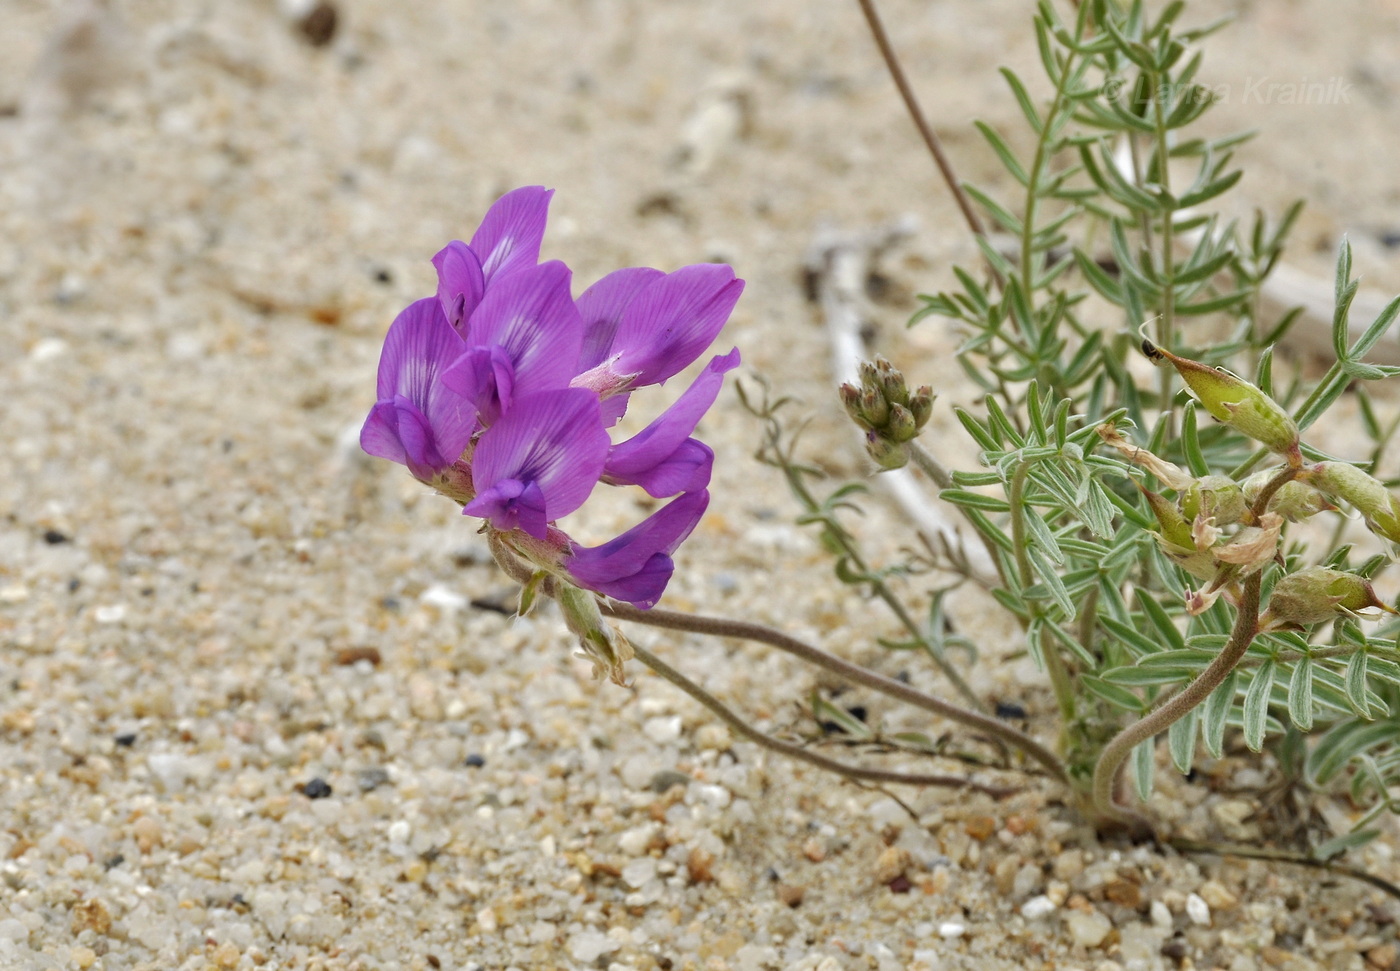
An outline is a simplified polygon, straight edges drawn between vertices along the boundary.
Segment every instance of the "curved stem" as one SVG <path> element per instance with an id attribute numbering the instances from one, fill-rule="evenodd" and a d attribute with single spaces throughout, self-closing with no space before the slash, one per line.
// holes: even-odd
<path id="1" fill-rule="evenodd" d="M 1106 818 L 1122 823 L 1141 825 L 1145 821 L 1140 814 L 1117 804 L 1114 792 L 1120 768 L 1136 746 L 1155 737 L 1207 699 L 1238 664 L 1259 631 L 1263 570 L 1259 569 L 1244 581 L 1231 636 L 1221 653 L 1181 692 L 1168 698 L 1162 705 L 1138 721 L 1124 728 L 1104 748 L 1096 764 L 1092 784 L 1092 796 L 1095 809 Z M 1289 467 L 1283 469 L 1264 486 L 1251 509 L 1256 519 L 1265 511 L 1277 490 L 1297 476 L 1297 469 Z"/>
<path id="2" fill-rule="evenodd" d="M 1182 838 L 1174 838 L 1167 841 L 1167 845 L 1182 853 L 1208 854 L 1287 863 L 1318 869 L 1355 879 L 1377 888 L 1396 899 L 1400 899 L 1400 887 L 1377 875 L 1356 867 L 1315 858 L 1304 853 L 1298 853 L 1247 844 L 1216 844 Z"/>
<path id="3" fill-rule="evenodd" d="M 641 610 L 626 604 L 604 603 L 601 609 L 605 615 L 667 629 L 683 630 L 695 633 L 757 641 L 772 646 L 845 679 L 989 735 L 1019 750 L 1038 763 L 1056 780 L 1067 785 L 1069 781 L 1065 768 L 1053 753 L 1029 736 L 992 717 L 964 709 L 919 691 L 903 683 L 843 660 L 781 632 L 760 624 L 677 612 L 656 608 Z"/>
<path id="4" fill-rule="evenodd" d="M 989 716 L 967 710 L 919 691 L 907 685 L 836 657 L 781 632 L 759 624 L 658 609 L 642 610 L 627 604 L 604 601 L 599 605 L 604 615 L 667 629 L 683 630 L 707 635 L 738 638 L 766 643 L 846 679 L 985 733 L 1006 743 L 1042 765 L 1050 776 L 1065 785 L 1069 784 L 1068 774 L 1058 758 L 1028 735 Z M 518 583 L 527 584 L 534 580 L 534 573 L 492 531 L 488 541 L 494 557 L 504 572 Z M 551 577 L 542 583 L 546 592 L 552 590 L 553 581 Z"/>
<path id="5" fill-rule="evenodd" d="M 941 144 L 926 119 L 885 30 L 872 0 L 858 0 L 876 44 L 912 119 L 972 233 L 979 238 L 986 236 L 986 230 L 942 149 Z"/>
<path id="6" fill-rule="evenodd" d="M 1021 790 L 1011 787 L 1002 787 L 979 783 L 965 777 L 941 774 L 905 773 L 850 765 L 813 752 L 803 746 L 772 737 L 755 728 L 698 685 L 645 649 L 632 645 L 635 658 L 713 713 L 740 736 L 763 747 L 853 780 L 889 784 L 901 784 L 975 789 L 999 799 Z"/>

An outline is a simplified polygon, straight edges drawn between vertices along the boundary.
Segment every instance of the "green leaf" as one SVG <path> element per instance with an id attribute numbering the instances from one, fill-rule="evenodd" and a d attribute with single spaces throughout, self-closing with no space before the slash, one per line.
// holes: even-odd
<path id="1" fill-rule="evenodd" d="M 1296 663 L 1290 682 L 1288 693 L 1288 708 L 1290 719 L 1294 725 L 1304 732 L 1311 731 L 1314 715 L 1313 692 L 1313 673 L 1314 663 L 1311 657 L 1305 657 Z"/>
<path id="2" fill-rule="evenodd" d="M 974 121 L 974 126 L 978 129 L 1000 159 L 1003 165 L 1016 181 L 1023 186 L 1029 186 L 1030 179 L 1019 161 L 1011 151 L 999 134 L 987 124 L 981 121 Z"/>
<path id="3" fill-rule="evenodd" d="M 1023 230 L 1023 224 L 1021 220 L 998 202 L 985 193 L 970 184 L 964 184 L 964 189 L 969 197 L 983 207 L 991 218 L 1002 228 L 1016 236 L 1020 236 Z M 998 255 L 997 259 L 1004 264 L 1006 260 Z"/>
<path id="4" fill-rule="evenodd" d="M 1199 440 L 1197 417 L 1198 410 L 1195 403 L 1191 402 L 1187 404 L 1182 413 L 1181 445 L 1186 463 L 1190 472 L 1197 477 L 1202 477 L 1210 474 L 1210 469 Z"/>
<path id="5" fill-rule="evenodd" d="M 1243 170 L 1238 169 L 1221 178 L 1213 181 L 1201 189 L 1182 196 L 1179 202 L 1179 208 L 1188 209 L 1199 205 L 1227 191 L 1235 185 L 1243 175 Z"/>
<path id="6" fill-rule="evenodd" d="M 1312 850 L 1313 858 L 1322 861 L 1326 861 L 1350 850 L 1365 845 L 1380 836 L 1380 830 L 1370 829 L 1360 829 L 1332 838 L 1320 844 Z"/>
<path id="7" fill-rule="evenodd" d="M 1044 596 L 1041 587 L 1062 611 L 1066 619 L 1073 619 L 1076 614 L 1076 608 L 1055 567 L 1038 547 L 1031 546 L 1026 550 L 1041 582 L 1025 592 L 1027 597 L 1035 595 Z"/>
<path id="8" fill-rule="evenodd" d="M 1189 773 L 1192 765 L 1199 717 L 1199 708 L 1190 711 L 1171 725 L 1168 731 L 1169 750 L 1174 764 L 1183 775 Z"/>
<path id="9" fill-rule="evenodd" d="M 1180 649 L 1187 646 L 1180 632 L 1165 609 L 1148 591 L 1138 586 L 1135 591 L 1137 602 L 1157 632 L 1164 646 L 1169 649 Z"/>
<path id="10" fill-rule="evenodd" d="M 1141 712 L 1145 710 L 1145 706 L 1142 700 L 1132 692 L 1125 688 L 1102 680 L 1091 675 L 1083 675 L 1080 679 L 1080 684 L 1091 693 L 1121 709 L 1134 712 Z"/>
<path id="11" fill-rule="evenodd" d="M 1271 659 L 1263 664 L 1255 674 L 1246 692 L 1243 707 L 1243 722 L 1244 736 L 1247 747 L 1256 753 L 1261 751 L 1268 714 L 1269 700 L 1274 678 L 1276 663 Z"/>
<path id="12" fill-rule="evenodd" d="M 999 497 L 991 496 L 959 489 L 947 489 L 939 492 L 939 498 L 963 507 L 979 509 L 995 513 L 1003 513 L 1009 511 L 1010 507 L 1006 500 Z"/>
<path id="13" fill-rule="evenodd" d="M 1001 67 L 1000 72 L 1008 84 L 1030 127 L 1039 135 L 1043 129 L 1043 124 L 1031 98 L 1016 74 L 1007 68 Z"/>
<path id="14" fill-rule="evenodd" d="M 1394 743 L 1398 729 L 1394 722 L 1365 722 L 1357 720 L 1348 720 L 1342 722 L 1324 734 L 1317 742 L 1308 756 L 1305 767 L 1308 778 L 1316 786 L 1325 785 L 1358 755 L 1377 746 Z"/>
<path id="15" fill-rule="evenodd" d="M 1232 708 L 1239 677 L 1239 670 L 1232 670 L 1226 678 L 1211 694 L 1205 702 L 1202 729 L 1202 739 L 1207 752 L 1213 758 L 1221 758 L 1223 754 L 1223 738 L 1228 716 Z"/>
<path id="16" fill-rule="evenodd" d="M 1347 357 L 1354 360 L 1363 356 L 1381 339 L 1400 313 L 1400 297 L 1396 297 L 1389 302 L 1376 319 L 1357 340 L 1351 347 Z"/>
<path id="17" fill-rule="evenodd" d="M 1362 718 L 1370 718 L 1370 708 L 1367 697 L 1367 683 L 1368 653 L 1364 650 L 1359 650 L 1352 654 L 1348 661 L 1344 677 L 1346 695 L 1354 711 Z"/>
<path id="18" fill-rule="evenodd" d="M 1162 644 L 1156 641 L 1137 629 L 1122 623 L 1110 617 L 1099 617 L 1099 623 L 1138 656 L 1147 656 L 1163 650 Z"/>
<path id="19" fill-rule="evenodd" d="M 1132 763 L 1132 767 L 1135 789 L 1140 800 L 1147 801 L 1151 798 L 1153 786 L 1154 739 L 1147 739 L 1135 748 Z"/>

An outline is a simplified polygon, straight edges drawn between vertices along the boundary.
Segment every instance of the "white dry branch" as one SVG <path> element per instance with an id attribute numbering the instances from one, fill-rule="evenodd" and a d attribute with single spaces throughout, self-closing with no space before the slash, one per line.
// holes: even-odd
<path id="1" fill-rule="evenodd" d="M 888 249 L 913 235 L 917 226 L 912 217 L 906 217 L 865 232 L 844 232 L 829 224 L 818 228 L 805 260 L 806 273 L 825 325 L 831 353 L 831 370 L 835 383 L 859 383 L 858 365 L 871 356 L 862 333 L 869 316 L 865 287 L 871 268 Z M 965 565 L 976 580 L 986 585 L 996 584 L 996 571 L 983 545 L 967 542 L 957 528 L 944 514 L 910 467 L 878 473 L 874 480 L 923 535 L 947 552 L 951 560 Z"/>

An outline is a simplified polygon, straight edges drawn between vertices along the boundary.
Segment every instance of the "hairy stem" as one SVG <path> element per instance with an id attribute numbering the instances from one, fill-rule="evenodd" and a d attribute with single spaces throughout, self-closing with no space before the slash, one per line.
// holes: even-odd
<path id="1" fill-rule="evenodd" d="M 1117 803 L 1115 792 L 1119 772 L 1134 748 L 1165 730 L 1207 699 L 1238 664 L 1259 631 L 1263 569 L 1250 575 L 1243 583 L 1234 626 L 1226 646 L 1199 675 L 1179 693 L 1170 697 L 1152 712 L 1120 731 L 1104 748 L 1096 764 L 1092 784 L 1092 797 L 1095 809 L 1105 819 L 1132 825 L 1141 825 L 1145 820 L 1140 814 Z M 1297 470 L 1290 467 L 1283 469 L 1264 486 L 1251 509 L 1256 519 L 1265 511 L 1277 490 L 1297 476 Z"/>
<path id="2" fill-rule="evenodd" d="M 986 230 L 956 175 L 937 137 L 926 119 L 880 19 L 873 0 L 858 0 L 875 42 L 914 123 L 937 166 L 943 179 L 953 196 L 969 228 L 976 237 L 986 237 Z"/>
<path id="3" fill-rule="evenodd" d="M 632 650 L 636 659 L 701 704 L 742 737 L 763 747 L 855 781 L 974 789 L 1000 799 L 1020 790 L 1013 788 L 988 785 L 960 776 L 941 774 L 905 773 L 850 765 L 816 753 L 801 745 L 772 737 L 754 727 L 697 684 L 643 648 L 633 645 Z"/>
<path id="4" fill-rule="evenodd" d="M 644 610 L 626 604 L 606 603 L 601 608 L 605 615 L 661 628 L 681 630 L 713 636 L 731 637 L 765 643 L 849 681 L 956 722 L 1004 742 L 1037 762 L 1057 781 L 1068 785 L 1068 774 L 1059 759 L 1048 749 L 1026 734 L 992 717 L 965 709 L 919 691 L 912 687 L 836 657 L 791 636 L 760 624 L 658 609 Z"/>

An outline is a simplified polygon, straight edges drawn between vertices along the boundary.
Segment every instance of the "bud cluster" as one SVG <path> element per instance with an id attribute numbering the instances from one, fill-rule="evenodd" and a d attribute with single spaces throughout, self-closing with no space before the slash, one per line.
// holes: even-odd
<path id="1" fill-rule="evenodd" d="M 901 468 L 908 460 L 906 444 L 915 438 L 931 416 L 934 397 L 931 387 L 924 385 L 910 393 L 904 375 L 883 357 L 877 357 L 874 362 L 862 362 L 859 370 L 860 388 L 848 383 L 841 386 L 839 392 L 843 405 L 850 416 L 866 433 L 868 453 L 883 469 Z"/>

